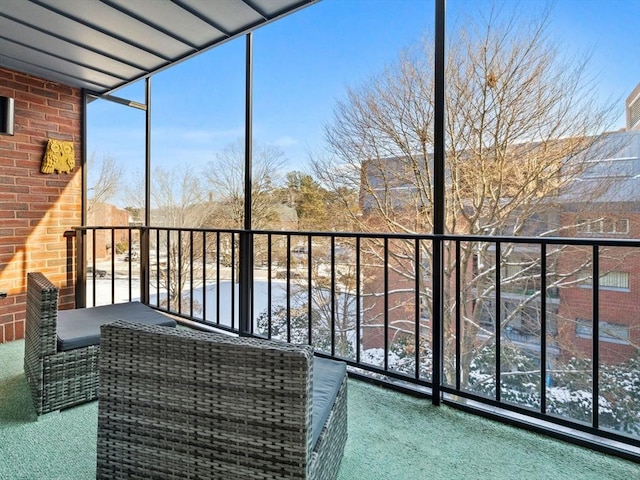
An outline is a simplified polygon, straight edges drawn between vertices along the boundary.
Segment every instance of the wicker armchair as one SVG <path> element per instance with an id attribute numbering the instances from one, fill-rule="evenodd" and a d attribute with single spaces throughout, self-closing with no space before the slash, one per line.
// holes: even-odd
<path id="1" fill-rule="evenodd" d="M 99 379 L 98 360 L 100 349 L 100 325 L 116 320 L 126 313 L 137 321 L 162 324 L 168 326 L 176 324 L 174 320 L 138 302 L 82 309 L 58 311 L 58 288 L 39 272 L 29 272 L 27 276 L 27 289 L 24 370 L 28 381 L 37 416 L 85 402 L 97 399 Z"/>
<path id="2" fill-rule="evenodd" d="M 98 360 L 99 346 L 95 345 L 69 351 L 57 352 L 58 288 L 41 273 L 35 272 L 27 274 L 27 304 L 25 338 L 24 370 L 29 384 L 37 415 L 43 414 L 97 398 L 98 376 Z"/>
<path id="3" fill-rule="evenodd" d="M 97 460 L 97 478 L 202 479 L 336 479 L 347 436 L 346 399 L 346 366 L 341 362 L 314 359 L 312 347 L 295 345 L 250 338 L 118 322 L 102 327 L 101 378 L 99 402 Z M 313 384 L 322 382 L 321 377 L 331 377 L 335 388 L 332 394 L 326 389 L 319 393 Z M 317 404 L 323 400 L 328 407 L 324 418 Z"/>

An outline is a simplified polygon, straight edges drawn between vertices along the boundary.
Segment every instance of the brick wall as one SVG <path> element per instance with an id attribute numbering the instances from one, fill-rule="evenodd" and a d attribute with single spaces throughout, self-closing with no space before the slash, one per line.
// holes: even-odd
<path id="1" fill-rule="evenodd" d="M 81 128 L 82 96 L 80 90 L 17 72 L 0 68 L 0 95 L 15 98 L 15 123 L 13 136 L 0 135 L 0 290 L 9 293 L 6 299 L 0 299 L 0 343 L 24 337 L 25 300 L 26 274 L 31 271 L 41 271 L 60 288 L 60 308 L 72 308 L 74 303 L 72 243 L 64 235 L 71 227 L 81 225 Z M 73 141 L 75 145 L 76 165 L 71 174 L 41 174 L 40 168 L 48 139 Z"/>

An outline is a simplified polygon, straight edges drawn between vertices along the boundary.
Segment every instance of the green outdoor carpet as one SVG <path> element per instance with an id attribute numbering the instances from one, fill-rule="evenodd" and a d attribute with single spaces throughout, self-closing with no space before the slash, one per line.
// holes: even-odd
<path id="1" fill-rule="evenodd" d="M 468 414 L 448 407 L 433 407 L 428 401 L 414 398 L 351 379 L 348 386 L 349 437 L 338 478 L 342 480 L 485 479 L 498 480 L 502 479 L 599 480 L 613 479 L 626 480 L 640 479 L 640 465 Z M 0 345 L 0 480 L 48 480 L 52 479 L 87 480 L 95 478 L 97 415 L 97 401 L 36 419 L 22 367 L 24 341 Z"/>

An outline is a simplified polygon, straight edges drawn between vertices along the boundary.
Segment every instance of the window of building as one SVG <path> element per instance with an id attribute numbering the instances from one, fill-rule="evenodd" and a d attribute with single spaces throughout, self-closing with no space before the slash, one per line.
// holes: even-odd
<path id="1" fill-rule="evenodd" d="M 625 325 L 601 321 L 599 323 L 599 340 L 605 342 L 625 344 L 629 344 L 629 327 Z M 592 321 L 578 318 L 576 324 L 576 336 L 583 338 L 592 338 L 593 329 L 593 325 Z"/>
<path id="2" fill-rule="evenodd" d="M 630 177 L 634 175 L 634 162 L 635 158 L 631 157 L 623 157 L 619 158 L 610 158 L 588 161 L 588 167 L 582 176 L 585 179 L 607 178 L 618 177 Z"/>
<path id="3" fill-rule="evenodd" d="M 599 285 L 600 289 L 608 289 L 629 291 L 629 273 L 627 272 L 611 271 L 600 276 Z M 590 288 L 593 284 L 592 277 L 589 276 L 582 279 L 581 285 Z"/>
<path id="4" fill-rule="evenodd" d="M 587 234 L 629 234 L 629 219 L 625 218 L 604 217 L 597 219 L 587 219 L 581 218 L 576 220 L 575 225 L 578 233 Z"/>

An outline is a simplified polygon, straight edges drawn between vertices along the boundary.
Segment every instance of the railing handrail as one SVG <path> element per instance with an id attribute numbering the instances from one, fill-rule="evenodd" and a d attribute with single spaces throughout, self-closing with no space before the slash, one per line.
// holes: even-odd
<path id="1" fill-rule="evenodd" d="M 207 232 L 234 233 L 238 234 L 249 233 L 257 235 L 277 235 L 348 238 L 362 238 L 426 240 L 431 240 L 438 238 L 445 241 L 485 242 L 494 243 L 545 244 L 589 246 L 597 245 L 611 247 L 626 247 L 635 248 L 640 247 L 640 239 L 600 237 L 548 236 L 513 236 L 503 235 L 497 236 L 487 235 L 453 234 L 438 234 L 411 232 L 338 232 L 295 230 L 278 230 L 256 229 L 249 230 L 229 228 L 150 226 L 126 226 L 84 226 L 72 227 L 76 231 L 124 229 L 139 230 L 151 230 L 192 232 Z"/>

